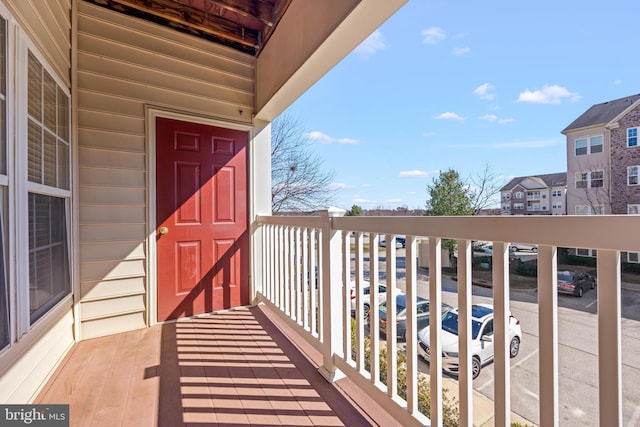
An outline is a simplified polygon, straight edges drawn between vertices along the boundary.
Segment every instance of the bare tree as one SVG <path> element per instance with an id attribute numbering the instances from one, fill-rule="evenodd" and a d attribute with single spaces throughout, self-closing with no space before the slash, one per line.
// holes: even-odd
<path id="1" fill-rule="evenodd" d="M 579 171 L 575 173 L 576 187 L 574 195 L 575 200 L 581 204 L 589 207 L 592 212 L 608 213 L 612 212 L 613 196 L 611 191 L 612 187 L 610 168 L 604 163 L 598 162 L 596 163 L 584 160 L 577 163 Z M 581 175 L 579 180 L 577 174 Z M 572 181 L 568 177 L 568 182 Z"/>
<path id="2" fill-rule="evenodd" d="M 474 210 L 474 214 L 493 205 L 499 204 L 499 200 L 496 200 L 495 197 L 500 194 L 501 185 L 496 174 L 487 163 L 482 170 L 476 173 L 471 175 L 468 182 L 470 187 L 469 196 L 471 200 L 471 204 Z"/>
<path id="3" fill-rule="evenodd" d="M 312 152 L 308 138 L 304 134 L 302 125 L 299 120 L 289 114 L 285 113 L 273 121 L 271 137 L 272 185 L 272 209 L 273 213 L 314 211 L 319 209 L 326 208 L 331 204 L 336 192 L 331 186 L 335 173 L 322 169 L 323 161 L 318 155 Z"/>

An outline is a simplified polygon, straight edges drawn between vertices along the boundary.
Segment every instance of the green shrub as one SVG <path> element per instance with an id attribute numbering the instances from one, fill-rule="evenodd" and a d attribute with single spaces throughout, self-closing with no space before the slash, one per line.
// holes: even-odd
<path id="1" fill-rule="evenodd" d="M 595 267 L 597 264 L 597 259 L 593 257 L 586 257 L 569 254 L 566 258 L 566 264 L 573 265 L 588 266 Z"/>
<path id="2" fill-rule="evenodd" d="M 630 263 L 624 262 L 626 263 L 622 263 L 622 271 L 627 273 L 631 273 L 640 274 L 640 264 L 636 263 Z"/>
<path id="3" fill-rule="evenodd" d="M 516 273 L 523 276 L 532 277 L 537 277 L 537 265 L 523 262 L 518 262 L 517 265 L 516 269 Z"/>

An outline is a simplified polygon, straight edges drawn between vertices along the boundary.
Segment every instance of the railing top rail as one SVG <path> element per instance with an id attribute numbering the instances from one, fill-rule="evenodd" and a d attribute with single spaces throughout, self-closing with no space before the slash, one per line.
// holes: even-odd
<path id="1" fill-rule="evenodd" d="M 417 217 L 413 216 L 375 217 L 341 217 L 333 218 L 332 227 L 338 230 L 414 236 L 501 242 L 535 243 L 540 245 L 640 252 L 640 240 L 637 236 L 637 230 L 640 230 L 640 216 L 625 215 L 572 216 L 548 215 L 546 216 L 487 216 Z"/>
<path id="2" fill-rule="evenodd" d="M 290 226 L 308 228 L 322 228 L 326 223 L 326 218 L 318 216 L 257 216 L 257 221 L 259 225 L 267 225 L 265 224 L 275 225 Z"/>

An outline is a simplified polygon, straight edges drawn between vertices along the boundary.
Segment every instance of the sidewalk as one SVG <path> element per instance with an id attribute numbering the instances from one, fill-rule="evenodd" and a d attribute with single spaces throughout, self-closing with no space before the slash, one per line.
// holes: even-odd
<path id="1" fill-rule="evenodd" d="M 494 402 L 483 394 L 473 389 L 473 425 L 476 427 L 492 427 L 495 425 L 494 418 Z M 458 390 L 458 383 L 454 379 L 443 376 L 443 388 L 447 389 L 447 396 L 456 400 L 459 401 Z M 536 426 L 534 423 L 511 411 L 511 423 L 518 423 L 523 426 Z"/>

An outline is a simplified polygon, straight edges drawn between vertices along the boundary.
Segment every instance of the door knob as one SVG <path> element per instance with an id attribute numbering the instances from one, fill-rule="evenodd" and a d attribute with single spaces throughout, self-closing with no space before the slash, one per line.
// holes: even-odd
<path id="1" fill-rule="evenodd" d="M 162 227 L 159 229 L 159 233 L 162 235 L 164 235 L 168 234 L 169 230 L 168 227 Z"/>

